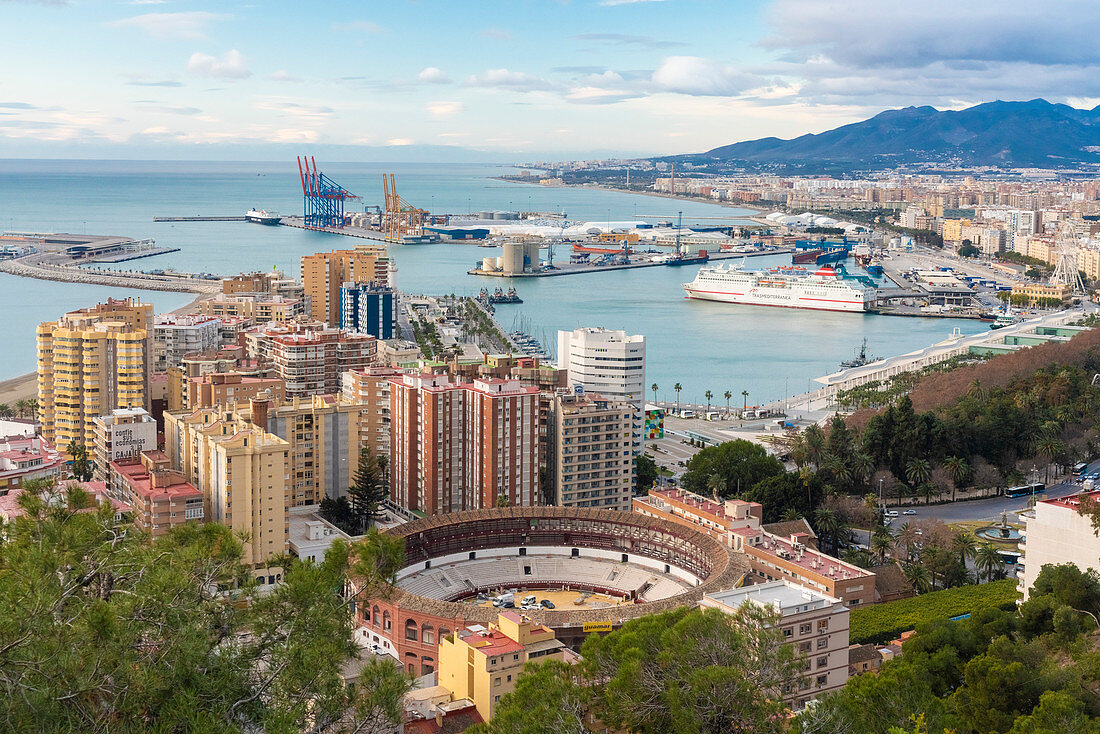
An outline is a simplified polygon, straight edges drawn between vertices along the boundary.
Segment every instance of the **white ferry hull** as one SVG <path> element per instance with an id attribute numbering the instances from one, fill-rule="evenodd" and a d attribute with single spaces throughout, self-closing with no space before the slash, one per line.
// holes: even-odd
<path id="1" fill-rule="evenodd" d="M 744 292 L 726 292 L 697 289 L 688 284 L 684 288 L 687 298 L 739 304 L 847 312 L 866 312 L 869 304 L 862 300 L 844 300 L 808 294 L 799 295 L 787 292 L 779 293 L 768 292 L 761 289 L 749 289 Z"/>

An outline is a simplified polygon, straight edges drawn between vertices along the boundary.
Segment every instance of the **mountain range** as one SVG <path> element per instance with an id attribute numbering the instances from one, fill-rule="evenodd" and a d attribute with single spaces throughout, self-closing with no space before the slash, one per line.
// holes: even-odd
<path id="1" fill-rule="evenodd" d="M 832 164 L 853 167 L 892 167 L 926 163 L 954 167 L 978 166 L 1060 168 L 1100 163 L 1100 106 L 1087 110 L 1037 99 L 1029 101 L 995 101 L 960 110 L 940 110 L 926 106 L 887 110 L 864 121 L 845 125 L 822 133 L 805 135 L 788 140 L 772 137 L 721 146 L 700 154 L 684 155 L 666 159 L 692 162 L 813 167 Z"/>

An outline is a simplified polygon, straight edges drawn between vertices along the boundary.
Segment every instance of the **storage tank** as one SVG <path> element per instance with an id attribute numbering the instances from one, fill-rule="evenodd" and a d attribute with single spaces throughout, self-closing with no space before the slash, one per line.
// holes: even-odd
<path id="1" fill-rule="evenodd" d="M 485 210 L 478 212 L 478 217 L 482 220 L 492 220 L 494 212 L 492 211 Z"/>
<path id="2" fill-rule="evenodd" d="M 506 274 L 524 273 L 525 245 L 521 242 L 506 242 L 503 247 L 502 270 Z"/>
<path id="3" fill-rule="evenodd" d="M 482 270 L 490 272 L 499 269 L 497 264 L 498 258 L 496 257 L 484 257 L 482 260 Z"/>
<path id="4" fill-rule="evenodd" d="M 524 259 L 528 270 L 534 270 L 538 268 L 539 262 L 539 255 L 540 243 L 536 241 L 524 243 Z"/>

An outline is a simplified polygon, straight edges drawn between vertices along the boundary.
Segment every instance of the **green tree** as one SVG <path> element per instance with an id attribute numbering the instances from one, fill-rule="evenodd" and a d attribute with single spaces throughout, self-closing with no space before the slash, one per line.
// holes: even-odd
<path id="1" fill-rule="evenodd" d="M 399 725 L 407 679 L 394 664 L 370 663 L 357 681 L 347 685 L 340 672 L 360 654 L 352 636 L 351 598 L 342 593 L 354 548 L 337 541 L 320 564 L 282 557 L 282 583 L 257 594 L 250 569 L 241 564 L 242 541 L 228 528 L 216 523 L 180 525 L 155 540 L 115 523 L 112 507 L 95 508 L 91 496 L 73 484 L 53 497 L 40 497 L 41 486 L 31 486 L 19 498 L 25 513 L 0 532 L 0 641 L 0 692 L 6 703 L 0 710 L 0 730 L 50 732 L 210 731 L 215 732 L 334 732 Z"/>
<path id="2" fill-rule="evenodd" d="M 907 481 L 910 485 L 915 487 L 919 485 L 928 483 L 931 476 L 931 465 L 927 459 L 911 459 L 905 466 L 905 473 Z"/>
<path id="3" fill-rule="evenodd" d="M 707 487 L 713 497 L 722 497 L 726 494 L 727 488 L 725 478 L 720 474 L 716 472 L 711 474 L 707 481 Z"/>
<path id="4" fill-rule="evenodd" d="M 1083 702 L 1062 691 L 1045 691 L 1040 697 L 1040 704 L 1028 715 L 1017 718 L 1008 734 L 1100 734 L 1100 721 L 1090 717 Z"/>
<path id="5" fill-rule="evenodd" d="M 347 493 L 349 504 L 359 526 L 357 532 L 363 532 L 375 518 L 380 517 L 380 505 L 388 497 L 389 491 L 387 472 L 387 461 L 385 455 L 374 455 L 369 446 L 363 446 L 360 450 L 357 469 Z"/>
<path id="6" fill-rule="evenodd" d="M 71 469 L 73 477 L 80 482 L 90 481 L 92 479 L 94 467 L 84 444 L 78 443 L 74 437 L 67 445 L 67 452 L 72 458 L 72 465 Z"/>
<path id="7" fill-rule="evenodd" d="M 575 666 L 554 660 L 542 662 L 528 662 L 519 677 L 514 691 L 501 697 L 491 721 L 468 729 L 469 734 L 586 734 L 592 730 L 585 723 L 590 704 L 590 689 L 578 681 L 580 670 Z"/>
<path id="8" fill-rule="evenodd" d="M 713 396 L 712 390 L 706 390 L 704 395 L 707 402 L 707 412 L 710 412 L 711 403 Z"/>
<path id="9" fill-rule="evenodd" d="M 735 731 L 768 734 L 786 730 L 782 693 L 794 687 L 800 664 L 792 647 L 786 643 L 777 624 L 778 614 L 769 608 L 747 603 L 730 615 L 714 609 L 680 609 L 631 620 L 620 629 L 605 636 L 591 635 L 582 648 L 584 675 L 592 693 L 593 711 L 606 726 L 646 734 L 681 732 L 713 734 Z"/>
<path id="10" fill-rule="evenodd" d="M 653 393 L 654 399 L 654 403 L 658 402 L 657 401 L 657 395 L 659 387 L 657 383 L 651 383 L 650 389 Z"/>
<path id="11" fill-rule="evenodd" d="M 813 424 L 803 432 L 802 437 L 806 458 L 813 466 L 815 470 L 819 468 L 825 459 L 827 454 L 826 447 L 826 438 L 824 432 L 817 424 Z"/>
<path id="12" fill-rule="evenodd" d="M 658 469 L 654 459 L 646 454 L 640 454 L 634 458 L 635 474 L 634 473 L 635 484 L 635 492 L 639 494 L 646 493 L 653 487 L 657 480 L 658 476 Z"/>
<path id="13" fill-rule="evenodd" d="M 680 412 L 680 393 L 683 389 L 681 383 L 677 382 L 674 385 L 673 389 L 676 395 L 676 411 L 678 415 Z"/>
<path id="14" fill-rule="evenodd" d="M 955 456 L 951 456 L 944 461 L 943 465 L 951 477 L 954 484 L 952 488 L 952 501 L 955 501 L 955 491 L 957 487 L 965 486 L 970 479 L 971 468 L 966 459 Z"/>
<path id="15" fill-rule="evenodd" d="M 834 510 L 827 507 L 819 507 L 814 514 L 814 526 L 818 536 L 827 541 L 827 545 L 834 554 L 837 552 L 840 538 L 844 529 L 844 525 L 838 514 Z"/>
<path id="16" fill-rule="evenodd" d="M 730 390 L 726 390 L 723 395 L 726 401 L 727 407 L 726 415 L 728 416 L 730 413 L 730 402 L 732 398 L 733 394 Z"/>
<path id="17" fill-rule="evenodd" d="M 977 549 L 974 556 L 975 565 L 978 572 L 988 581 L 992 580 L 998 571 L 1003 569 L 1004 563 L 997 548 L 990 543 L 982 543 Z"/>
<path id="18" fill-rule="evenodd" d="M 783 474 L 784 470 L 782 464 L 762 447 L 746 440 L 738 439 L 713 446 L 705 447 L 687 462 L 687 469 L 682 478 L 683 487 L 699 494 L 708 494 L 708 483 L 712 475 L 717 474 L 725 480 L 726 491 L 733 493 L 746 490 L 766 478 Z"/>
<path id="19" fill-rule="evenodd" d="M 501 493 L 496 496 L 495 506 L 498 508 L 506 508 L 512 506 L 512 502 L 507 494 Z"/>

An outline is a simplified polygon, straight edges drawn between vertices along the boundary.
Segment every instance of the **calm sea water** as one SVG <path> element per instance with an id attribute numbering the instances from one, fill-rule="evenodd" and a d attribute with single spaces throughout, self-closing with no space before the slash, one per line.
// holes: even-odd
<path id="1" fill-rule="evenodd" d="M 886 356 L 924 347 L 946 337 L 956 325 L 969 334 L 989 328 L 975 321 L 902 318 L 726 305 L 685 300 L 679 285 L 692 279 L 698 267 L 667 267 L 512 281 L 466 275 L 468 268 L 495 250 L 456 244 L 392 248 L 398 286 L 406 292 L 476 294 L 481 288 L 514 285 L 525 303 L 499 306 L 497 316 L 505 328 L 523 327 L 553 349 L 557 330 L 589 325 L 620 329 L 647 335 L 647 385 L 656 381 L 660 399 L 674 400 L 673 383 L 683 384 L 682 401 L 705 402 L 703 394 L 748 391 L 750 404 L 808 390 L 812 378 L 834 371 L 866 338 L 872 354 Z M 232 223 L 153 223 L 152 216 L 239 215 L 252 206 L 298 214 L 301 206 L 297 166 L 290 163 L 213 163 L 86 161 L 0 161 L 0 230 L 81 232 L 155 238 L 160 246 L 180 247 L 180 252 L 124 263 L 138 270 L 162 267 L 223 273 L 278 267 L 297 276 L 301 255 L 350 246 L 357 240 L 291 228 Z M 325 164 L 321 170 L 372 205 L 381 201 L 381 172 L 396 172 L 399 192 L 408 200 L 437 212 L 463 212 L 490 209 L 565 211 L 570 218 L 598 221 L 657 215 L 673 220 L 682 209 L 685 224 L 748 213 L 714 205 L 594 190 L 556 189 L 494 180 L 504 170 L 488 166 L 407 164 Z M 185 304 L 191 296 L 29 280 L 0 274 L 0 338 L 6 347 L 0 365 L 0 380 L 33 370 L 35 324 L 110 296 L 138 295 L 163 311 Z M 788 263 L 788 255 L 750 260 L 753 266 Z"/>

